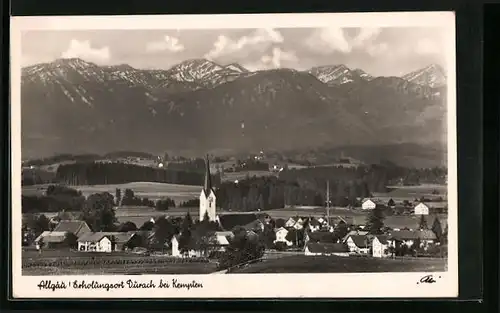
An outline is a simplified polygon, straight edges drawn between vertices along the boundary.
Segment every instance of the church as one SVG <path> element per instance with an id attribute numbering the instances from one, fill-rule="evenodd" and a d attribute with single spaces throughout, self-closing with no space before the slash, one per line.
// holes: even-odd
<path id="1" fill-rule="evenodd" d="M 206 213 L 208 214 L 209 221 L 217 221 L 216 208 L 216 196 L 212 186 L 210 168 L 209 160 L 207 154 L 206 159 L 206 167 L 204 185 L 201 191 L 199 199 L 200 206 L 199 213 L 199 219 L 201 222 L 204 218 Z"/>

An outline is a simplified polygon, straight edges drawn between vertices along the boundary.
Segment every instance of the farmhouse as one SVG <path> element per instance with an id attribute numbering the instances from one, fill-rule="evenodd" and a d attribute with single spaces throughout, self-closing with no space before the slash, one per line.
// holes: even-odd
<path id="1" fill-rule="evenodd" d="M 69 232 L 73 234 L 77 237 L 79 237 L 87 233 L 91 233 L 92 231 L 86 222 L 79 220 L 61 220 L 58 224 L 56 228 L 55 227 L 54 232 Z"/>
<path id="2" fill-rule="evenodd" d="M 41 247 L 52 248 L 67 247 L 66 240 L 68 232 L 54 231 L 45 231 L 37 237 L 34 242 L 38 251 Z"/>
<path id="3" fill-rule="evenodd" d="M 373 237 L 372 244 L 372 256 L 380 258 L 385 257 L 389 255 L 389 244 L 387 238 L 387 236 L 383 235 L 378 235 Z"/>
<path id="4" fill-rule="evenodd" d="M 415 206 L 414 210 L 414 214 L 417 215 L 429 215 L 429 207 L 425 204 L 422 202 Z"/>
<path id="5" fill-rule="evenodd" d="M 339 256 L 349 256 L 349 252 L 348 248 L 344 244 L 334 243 L 316 243 L 310 242 L 305 245 L 304 251 L 304 255 L 309 256 L 319 256 L 317 255 L 328 256 L 334 255 Z"/>
<path id="6" fill-rule="evenodd" d="M 313 218 L 315 217 L 312 217 L 308 219 L 307 227 L 309 231 L 314 232 L 319 231 L 322 225 L 319 221 L 320 220 Z"/>
<path id="7" fill-rule="evenodd" d="M 373 200 L 369 199 L 364 199 L 362 203 L 362 210 L 372 210 L 376 208 L 376 204 Z"/>
<path id="8" fill-rule="evenodd" d="M 114 236 L 109 233 L 103 232 L 96 232 L 92 233 L 87 233 L 78 238 L 78 251 L 105 252 L 110 252 L 115 251 L 116 245 L 115 241 Z"/>
<path id="9" fill-rule="evenodd" d="M 335 237 L 333 233 L 328 231 L 319 231 L 315 232 L 306 232 L 305 235 L 305 242 L 311 242 L 320 243 L 318 242 L 325 243 L 335 243 Z"/>
<path id="10" fill-rule="evenodd" d="M 369 253 L 370 247 L 370 241 L 367 235 L 350 235 L 345 242 L 346 243 L 348 247 L 350 252 L 358 254 L 366 255 Z"/>
<path id="11" fill-rule="evenodd" d="M 389 246 L 394 247 L 398 245 L 404 244 L 408 247 L 411 247 L 416 241 L 420 241 L 420 246 L 423 247 L 427 246 L 428 244 L 435 243 L 437 239 L 436 235 L 430 230 L 420 230 L 414 231 L 402 230 L 400 231 L 395 231 L 390 233 L 388 237 L 388 242 Z"/>
<path id="12" fill-rule="evenodd" d="M 276 238 L 273 243 L 282 242 L 286 243 L 287 246 L 291 246 L 293 243 L 290 241 L 286 239 L 287 233 L 288 235 L 288 230 L 283 227 L 279 227 L 281 228 L 277 228 L 273 231 L 275 231 Z"/>
<path id="13" fill-rule="evenodd" d="M 230 244 L 230 240 L 234 237 L 234 233 L 227 231 L 223 231 L 219 232 L 214 232 L 211 236 L 209 247 L 209 250 L 214 251 L 224 251 L 225 247 L 226 247 Z M 179 234 L 172 237 L 171 242 L 171 255 L 177 257 L 200 257 L 207 254 L 205 253 L 209 251 L 204 251 L 192 249 L 183 254 L 181 253 L 179 245 L 180 234 Z"/>

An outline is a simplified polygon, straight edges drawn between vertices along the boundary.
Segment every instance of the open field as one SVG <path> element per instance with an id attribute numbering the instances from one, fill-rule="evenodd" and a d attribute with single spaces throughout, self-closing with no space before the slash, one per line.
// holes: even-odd
<path id="1" fill-rule="evenodd" d="M 373 193 L 375 199 L 378 199 L 387 201 L 392 198 L 395 202 L 401 202 L 405 200 L 412 201 L 417 198 L 423 197 L 430 198 L 443 197 L 441 198 L 446 199 L 447 191 L 447 185 L 424 184 L 417 186 L 387 186 L 391 191 L 384 193 Z"/>
<path id="2" fill-rule="evenodd" d="M 297 255 L 278 258 L 267 259 L 238 269 L 234 269 L 231 273 L 239 274 L 246 273 L 345 273 L 368 272 L 427 272 L 446 271 L 447 259 L 412 258 L 398 259 L 382 259 L 367 257 L 350 257 L 328 256 L 311 256 Z"/>
<path id="3" fill-rule="evenodd" d="M 137 197 L 146 197 L 151 200 L 155 200 L 168 197 L 173 199 L 177 203 L 189 200 L 198 197 L 202 186 L 184 185 L 149 182 L 132 182 L 134 183 L 101 185 L 88 185 L 70 186 L 80 191 L 81 191 L 84 196 L 88 196 L 94 193 L 104 192 L 108 192 L 114 195 L 117 188 L 122 189 L 122 194 L 125 189 L 132 189 Z M 23 186 L 22 191 L 23 195 L 39 195 L 43 194 L 49 185 L 34 185 L 32 186 Z"/>
<path id="4" fill-rule="evenodd" d="M 40 254 L 36 251 L 32 249 L 24 249 L 22 253 L 23 267 L 23 275 L 93 275 L 116 274 L 201 274 L 214 272 L 217 266 L 212 262 L 205 260 L 183 259 L 166 256 L 147 256 L 126 252 L 98 253 L 100 252 L 81 252 L 66 250 L 45 250 Z"/>

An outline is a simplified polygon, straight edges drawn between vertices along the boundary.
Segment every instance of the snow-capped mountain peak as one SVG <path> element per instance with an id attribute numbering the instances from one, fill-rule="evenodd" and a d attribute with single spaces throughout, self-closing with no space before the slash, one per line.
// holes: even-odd
<path id="1" fill-rule="evenodd" d="M 335 85 L 348 83 L 352 82 L 356 80 L 369 80 L 373 78 L 363 71 L 358 69 L 353 70 L 342 64 L 337 65 L 333 65 L 321 66 L 311 68 L 308 72 L 313 75 L 317 78 L 324 83 L 331 85 Z"/>
<path id="2" fill-rule="evenodd" d="M 432 64 L 423 68 L 409 73 L 403 76 L 402 78 L 408 81 L 421 85 L 425 85 L 434 88 L 442 86 L 446 84 L 446 75 L 444 69 L 440 65 L 436 64 Z"/>

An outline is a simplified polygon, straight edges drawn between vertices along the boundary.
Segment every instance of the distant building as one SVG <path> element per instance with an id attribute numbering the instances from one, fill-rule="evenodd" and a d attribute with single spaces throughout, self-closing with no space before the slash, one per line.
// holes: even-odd
<path id="1" fill-rule="evenodd" d="M 389 256 L 389 244 L 387 238 L 387 236 L 383 235 L 378 235 L 373 237 L 372 244 L 372 256 L 375 257 L 380 258 Z"/>
<path id="2" fill-rule="evenodd" d="M 115 251 L 115 244 L 113 241 L 113 236 L 107 233 L 103 232 L 97 232 L 93 233 L 87 233 L 78 238 L 78 251 L 97 252 L 110 252 Z"/>
<path id="3" fill-rule="evenodd" d="M 288 234 L 288 230 L 283 227 L 279 227 L 281 228 L 277 228 L 274 230 L 276 235 L 276 238 L 273 243 L 282 242 L 286 243 L 287 246 L 292 246 L 293 243 L 290 241 L 286 239 L 286 237 Z"/>
<path id="4" fill-rule="evenodd" d="M 366 255 L 369 253 L 370 249 L 370 241 L 367 235 L 350 235 L 345 242 L 346 243 L 348 247 L 350 252 L 358 254 Z"/>
<path id="5" fill-rule="evenodd" d="M 216 221 L 216 196 L 214 191 L 212 187 L 209 161 L 207 154 L 206 161 L 205 177 L 204 186 L 201 191 L 199 199 L 200 199 L 200 211 L 199 209 L 200 216 L 199 220 L 202 221 L 207 213 L 210 221 Z"/>
<path id="6" fill-rule="evenodd" d="M 422 203 L 417 204 L 414 209 L 414 214 L 417 215 L 429 215 L 429 208 L 426 204 Z"/>
<path id="7" fill-rule="evenodd" d="M 376 208 L 376 203 L 370 199 L 364 199 L 362 203 L 362 209 L 365 210 L 372 210 Z"/>
<path id="8" fill-rule="evenodd" d="M 395 247 L 402 244 L 406 245 L 407 247 L 411 247 L 416 241 L 420 241 L 420 245 L 423 247 L 436 242 L 437 238 L 435 234 L 430 230 L 418 230 L 416 231 L 403 230 L 399 231 L 394 231 L 388 234 L 388 242 L 389 246 Z"/>
<path id="9" fill-rule="evenodd" d="M 348 248 L 344 244 L 334 243 L 316 243 L 310 242 L 305 245 L 304 251 L 304 255 L 309 256 L 333 256 L 331 255 L 340 256 L 349 256 L 349 252 Z"/>
<path id="10" fill-rule="evenodd" d="M 37 250 L 39 250 L 43 245 L 43 248 L 47 248 L 51 249 L 58 248 L 67 247 L 66 242 L 66 240 L 68 232 L 62 231 L 45 231 L 37 237 L 34 241 Z"/>
<path id="11" fill-rule="evenodd" d="M 92 231 L 86 222 L 79 220 L 61 220 L 57 225 L 55 229 L 54 228 L 54 232 L 69 232 L 73 234 L 78 238 L 87 233 L 91 233 Z"/>

